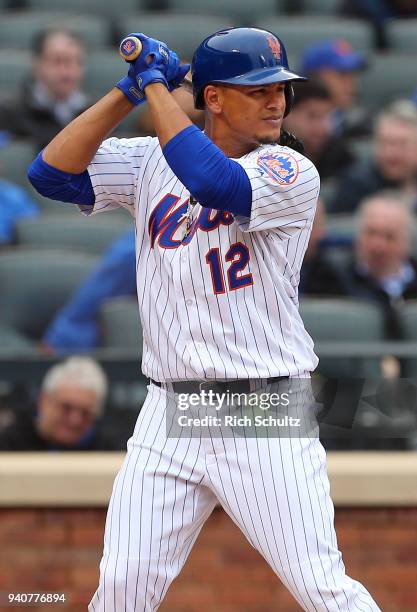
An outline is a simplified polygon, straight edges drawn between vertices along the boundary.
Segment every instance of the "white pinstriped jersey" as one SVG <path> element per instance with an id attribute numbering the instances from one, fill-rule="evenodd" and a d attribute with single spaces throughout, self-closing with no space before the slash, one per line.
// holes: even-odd
<path id="1" fill-rule="evenodd" d="M 135 219 L 138 300 L 144 337 L 142 365 L 144 374 L 158 381 L 206 379 L 264 378 L 274 376 L 296 376 L 314 370 L 318 361 L 313 349 L 313 342 L 304 327 L 298 311 L 298 285 L 301 265 L 309 238 L 319 191 L 319 175 L 310 160 L 288 148 L 276 145 L 264 145 L 237 160 L 249 175 L 253 194 L 251 218 L 242 217 L 196 205 L 192 213 L 192 225 L 187 237 L 183 239 L 189 193 L 167 165 L 157 138 L 146 137 L 130 139 L 111 138 L 103 142 L 88 169 L 96 197 L 94 208 L 80 206 L 88 214 L 125 207 Z"/>

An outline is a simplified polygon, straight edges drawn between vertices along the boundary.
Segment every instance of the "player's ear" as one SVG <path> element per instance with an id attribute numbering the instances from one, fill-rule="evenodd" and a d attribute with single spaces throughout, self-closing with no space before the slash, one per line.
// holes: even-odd
<path id="1" fill-rule="evenodd" d="M 214 114 L 220 114 L 222 110 L 223 104 L 223 96 L 222 89 L 215 85 L 207 85 L 204 90 L 204 94 L 205 108 Z"/>

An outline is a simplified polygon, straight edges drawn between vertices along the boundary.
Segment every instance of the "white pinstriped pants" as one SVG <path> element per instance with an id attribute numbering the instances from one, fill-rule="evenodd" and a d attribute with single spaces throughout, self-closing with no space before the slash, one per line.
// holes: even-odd
<path id="1" fill-rule="evenodd" d="M 380 610 L 363 585 L 347 576 L 337 544 L 334 526 L 334 515 L 325 463 L 325 451 L 317 438 L 191 437 L 170 438 L 166 436 L 165 410 L 167 395 L 164 389 L 150 385 L 148 395 L 137 422 L 124 463 L 115 480 L 106 521 L 103 556 L 100 565 L 100 582 L 89 606 L 89 612 L 150 612 L 158 609 L 171 583 L 179 573 L 204 523 L 219 502 L 255 548 L 259 551 L 292 594 L 303 610 L 319 612 L 372 612 Z"/>

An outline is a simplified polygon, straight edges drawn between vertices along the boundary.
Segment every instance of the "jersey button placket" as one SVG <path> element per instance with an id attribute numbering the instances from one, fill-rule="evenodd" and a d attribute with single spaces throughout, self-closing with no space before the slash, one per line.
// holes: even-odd
<path id="1" fill-rule="evenodd" d="M 184 333 L 186 329 L 190 327 L 190 322 L 192 315 L 189 311 L 190 306 L 192 306 L 194 301 L 187 293 L 190 289 L 187 279 L 188 275 L 188 254 L 185 249 L 188 247 L 180 246 L 178 255 L 175 260 L 173 280 L 178 303 L 178 315 L 180 323 Z M 187 336 L 186 341 L 188 345 L 189 340 L 188 333 Z"/>
<path id="2" fill-rule="evenodd" d="M 180 312 L 181 324 L 184 330 L 188 328 L 189 332 L 186 339 L 186 347 L 190 357 L 190 364 L 198 368 L 202 368 L 199 359 L 196 360 L 196 351 L 195 336 L 193 330 L 198 320 L 198 316 L 196 312 L 196 301 L 194 291 L 193 284 L 189 279 L 190 267 L 190 263 L 189 259 L 192 254 L 190 250 L 190 244 L 181 247 L 182 252 L 179 258 L 179 268 L 184 273 L 179 275 L 183 280 L 181 287 L 181 294 L 184 307 L 179 309 Z"/>

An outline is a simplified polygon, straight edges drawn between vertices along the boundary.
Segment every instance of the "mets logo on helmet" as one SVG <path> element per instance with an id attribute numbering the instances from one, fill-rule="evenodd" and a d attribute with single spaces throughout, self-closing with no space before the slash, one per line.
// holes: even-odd
<path id="1" fill-rule="evenodd" d="M 277 60 L 281 60 L 281 46 L 279 40 L 275 37 L 271 35 L 270 34 L 267 38 L 268 44 L 274 56 Z"/>
<path id="2" fill-rule="evenodd" d="M 297 178 L 299 171 L 297 160 L 292 155 L 285 153 L 265 153 L 258 156 L 257 163 L 262 175 L 267 175 L 275 182 L 282 184 L 292 184 Z"/>

